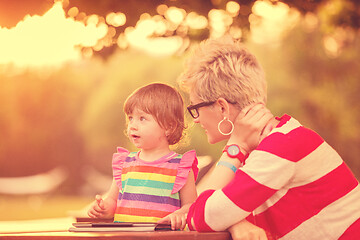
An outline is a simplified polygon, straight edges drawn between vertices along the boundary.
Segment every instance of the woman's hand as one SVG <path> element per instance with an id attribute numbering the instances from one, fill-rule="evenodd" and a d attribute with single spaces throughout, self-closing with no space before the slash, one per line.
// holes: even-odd
<path id="1" fill-rule="evenodd" d="M 246 220 L 243 220 L 235 224 L 228 229 L 231 235 L 233 240 L 266 240 L 268 239 L 266 233 L 263 229 L 256 226 Z"/>
<path id="2" fill-rule="evenodd" d="M 243 109 L 238 115 L 235 120 L 234 125 L 234 131 L 231 135 L 227 145 L 235 143 L 239 145 L 241 149 L 247 153 L 249 153 L 257 147 L 260 141 L 264 137 L 272 130 L 271 126 L 269 123 L 274 117 L 270 111 L 262 104 L 258 103 L 258 104 L 251 105 Z"/>
<path id="3" fill-rule="evenodd" d="M 110 202 L 112 201 L 108 199 L 104 201 L 100 195 L 96 195 L 94 203 L 91 205 L 89 210 L 88 211 L 88 216 L 92 218 L 112 218 L 114 214 L 115 207 L 113 202 Z"/>
<path id="4" fill-rule="evenodd" d="M 162 224 L 171 224 L 171 228 L 172 230 L 176 230 L 178 229 L 182 230 L 185 228 L 186 224 L 186 215 L 187 214 L 176 211 L 159 220 L 157 223 Z"/>

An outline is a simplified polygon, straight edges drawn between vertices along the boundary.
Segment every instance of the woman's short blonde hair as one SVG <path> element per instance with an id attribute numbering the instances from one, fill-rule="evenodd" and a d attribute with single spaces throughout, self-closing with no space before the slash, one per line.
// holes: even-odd
<path id="1" fill-rule="evenodd" d="M 127 98 L 124 104 L 124 113 L 127 115 L 131 114 L 135 108 L 137 108 L 147 113 L 152 115 L 160 126 L 169 132 L 167 138 L 169 145 L 172 145 L 178 143 L 182 137 L 185 128 L 184 117 L 184 104 L 183 99 L 179 92 L 174 88 L 168 85 L 160 83 L 152 83 L 136 90 Z"/>
<path id="2" fill-rule="evenodd" d="M 203 101 L 215 101 L 221 97 L 234 104 L 240 109 L 252 103 L 266 103 L 267 94 L 266 93 L 266 83 L 264 71 L 258 62 L 255 56 L 246 49 L 243 44 L 234 40 L 227 36 L 219 39 L 209 39 L 201 42 L 191 58 L 187 61 L 185 70 L 178 80 L 180 87 L 186 91 L 196 96 Z"/>

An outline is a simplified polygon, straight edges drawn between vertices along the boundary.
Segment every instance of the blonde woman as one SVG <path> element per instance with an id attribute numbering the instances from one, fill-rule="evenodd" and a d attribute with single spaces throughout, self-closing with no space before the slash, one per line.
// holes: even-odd
<path id="1" fill-rule="evenodd" d="M 209 143 L 215 143 L 226 140 L 227 144 L 219 161 L 211 177 L 213 179 L 208 190 L 204 191 L 190 208 L 187 218 L 187 223 L 191 229 L 199 231 L 223 231 L 228 229 L 234 239 L 266 239 L 265 231 L 260 231 L 255 225 L 265 230 L 270 238 L 293 239 L 360 239 L 360 188 L 357 180 L 338 154 L 315 132 L 303 126 L 294 118 L 285 114 L 280 117 L 274 117 L 266 107 L 266 83 L 264 73 L 256 58 L 241 44 L 230 38 L 224 38 L 217 40 L 209 40 L 202 42 L 194 54 L 189 60 L 186 69 L 179 80 L 179 84 L 189 93 L 191 104 L 188 109 L 195 122 L 203 127 L 207 135 Z"/>

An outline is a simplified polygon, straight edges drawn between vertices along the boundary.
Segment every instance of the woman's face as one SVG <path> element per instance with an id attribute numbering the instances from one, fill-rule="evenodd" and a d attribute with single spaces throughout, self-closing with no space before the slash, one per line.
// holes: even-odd
<path id="1" fill-rule="evenodd" d="M 197 109 L 199 114 L 198 118 L 194 118 L 194 123 L 199 123 L 202 128 L 204 129 L 206 134 L 208 138 L 208 143 L 213 144 L 219 142 L 228 138 L 228 136 L 225 136 L 221 134 L 218 130 L 218 124 L 223 118 L 221 107 L 216 101 L 215 103 L 209 106 L 207 106 L 201 107 Z M 197 97 L 192 94 L 190 94 L 190 100 L 192 105 L 198 104 L 202 102 L 204 102 Z M 221 129 L 225 132 L 227 131 L 225 130 Z"/>

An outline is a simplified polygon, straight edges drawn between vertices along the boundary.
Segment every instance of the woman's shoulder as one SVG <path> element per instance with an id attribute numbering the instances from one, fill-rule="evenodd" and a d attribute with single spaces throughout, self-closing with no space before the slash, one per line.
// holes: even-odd
<path id="1" fill-rule="evenodd" d="M 295 119 L 287 115 L 284 115 L 278 126 L 271 131 L 269 135 L 262 140 L 256 150 L 260 150 L 261 152 L 265 152 L 274 154 L 295 162 L 301 159 L 301 157 L 306 155 L 310 153 L 315 149 L 319 147 L 324 141 L 319 134 L 312 130 L 302 125 Z"/>

